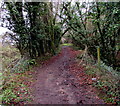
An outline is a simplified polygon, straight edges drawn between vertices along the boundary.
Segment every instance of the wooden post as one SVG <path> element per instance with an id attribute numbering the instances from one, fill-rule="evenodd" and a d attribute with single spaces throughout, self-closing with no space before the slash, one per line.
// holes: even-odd
<path id="1" fill-rule="evenodd" d="M 98 64 L 100 68 L 100 47 L 97 47 L 97 52 Z"/>

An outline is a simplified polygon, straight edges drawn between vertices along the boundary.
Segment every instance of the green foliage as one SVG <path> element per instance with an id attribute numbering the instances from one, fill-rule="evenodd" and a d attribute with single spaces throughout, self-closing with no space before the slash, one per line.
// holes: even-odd
<path id="1" fill-rule="evenodd" d="M 0 95 L 2 98 L 2 103 L 5 104 L 13 104 L 21 102 L 30 100 L 31 98 L 30 93 L 30 89 L 28 89 L 28 86 L 25 82 L 25 78 L 29 84 L 29 81 L 31 81 L 31 75 L 28 75 L 30 74 L 26 72 L 22 73 L 24 72 L 17 74 L 19 73 L 15 74 L 17 73 L 11 73 L 11 72 L 10 70 L 6 70 L 3 75 L 3 79 L 4 79 L 2 84 L 2 88 L 0 94 Z"/>
<path id="2" fill-rule="evenodd" d="M 62 46 L 72 46 L 72 44 L 70 43 L 66 43 L 62 44 Z"/>
<path id="3" fill-rule="evenodd" d="M 61 26 L 56 25 L 55 19 L 56 21 L 56 16 L 52 11 L 53 8 L 52 3 L 40 2 L 24 2 L 26 3 L 20 2 L 7 2 L 6 4 L 8 12 L 8 15 L 11 17 L 8 19 L 11 24 L 10 24 L 9 28 L 12 29 L 15 34 L 11 38 L 15 41 L 16 45 L 20 52 L 23 57 L 27 54 L 28 57 L 35 58 L 44 55 L 49 52 L 50 53 L 54 54 L 55 53 L 55 49 L 58 47 L 61 37 Z M 23 13 L 23 12 L 27 14 L 26 15 L 24 14 Z"/>
<path id="4" fill-rule="evenodd" d="M 117 53 L 118 53 L 116 48 L 119 37 L 120 24 L 120 18 L 117 17 L 120 17 L 120 2 L 99 2 L 95 3 L 95 2 L 84 3 L 80 4 L 79 2 L 75 2 L 74 6 L 73 4 L 72 6 L 70 2 L 65 2 L 67 3 L 63 3 L 63 9 L 62 14 L 66 16 L 64 17 L 62 17 L 66 23 L 67 25 L 71 30 L 70 34 L 74 44 L 82 48 L 83 49 L 85 44 L 86 45 L 87 45 L 89 53 L 91 53 L 96 59 L 97 57 L 96 47 L 98 46 L 100 47 L 101 55 L 100 53 L 101 57 L 102 61 L 103 61 L 108 65 L 110 65 L 114 67 L 115 69 L 118 65 L 118 60 L 116 59 Z M 83 10 L 84 8 L 84 12 Z"/>
<path id="5" fill-rule="evenodd" d="M 61 39 L 61 33 L 62 35 L 60 26 L 56 25 L 54 27 L 54 39 L 55 39 L 54 43 L 56 47 L 58 47 Z"/>
<path id="6" fill-rule="evenodd" d="M 34 59 L 30 59 L 29 61 L 28 59 L 28 64 L 31 65 L 35 65 L 36 64 L 36 60 Z"/>
<path id="7" fill-rule="evenodd" d="M 29 91 L 26 87 L 27 86 L 23 84 L 19 81 L 15 81 L 13 77 L 9 77 L 10 78 L 8 82 L 4 82 L 3 84 L 2 93 L 2 100 L 3 104 L 8 104 L 17 103 L 21 101 L 26 101 L 26 97 L 28 97 L 24 95 L 29 94 L 28 90 Z M 17 76 L 12 75 L 15 77 Z M 7 77 L 6 80 L 8 77 L 8 75 Z"/>
<path id="8" fill-rule="evenodd" d="M 12 69 L 11 68 L 12 72 L 19 73 L 25 73 L 23 72 L 31 70 L 30 67 L 31 69 L 33 65 L 36 65 L 36 60 L 34 59 L 29 59 L 25 60 L 23 59 L 25 58 L 21 59 L 20 60 Z"/>
<path id="9" fill-rule="evenodd" d="M 3 68 L 2 72 L 4 73 L 0 73 L 0 81 L 3 81 L 1 82 L 0 82 L 1 86 L 0 84 L 0 100 L 1 100 L 3 104 L 12 104 L 17 103 L 23 101 L 27 101 L 31 99 L 29 98 L 31 98 L 29 94 L 30 90 L 29 88 L 28 90 L 27 84 L 23 83 L 25 82 L 25 78 L 28 82 L 31 81 L 31 73 L 30 76 L 28 72 L 31 72 L 31 70 L 29 67 L 29 71 L 27 71 L 28 69 L 27 67 L 36 63 L 35 60 L 36 59 L 25 60 L 27 61 L 21 61 L 22 64 L 18 64 L 20 61 L 21 60 L 19 51 L 14 47 L 12 46 L 3 46 L 2 51 L 1 50 L 2 54 L 2 55 L 1 59 L 3 64 L 2 63 Z M 17 64 L 16 70 L 13 73 L 13 70 L 12 70 L 16 65 Z"/>
<path id="10" fill-rule="evenodd" d="M 106 65 L 106 64 L 101 61 L 100 66 L 97 62 L 97 60 L 95 63 L 95 60 L 93 65 L 93 61 L 92 63 L 93 59 L 91 57 L 87 58 L 89 59 L 81 57 L 81 55 L 78 55 L 78 59 L 81 59 L 79 60 L 83 59 L 82 64 L 85 68 L 85 70 L 86 74 L 90 76 L 92 80 L 92 78 L 94 78 L 97 80 L 93 80 L 93 81 L 92 85 L 97 88 L 97 93 L 99 97 L 103 99 L 106 103 L 119 103 L 119 97 L 120 99 L 119 90 L 120 85 L 119 84 L 120 76 L 120 72 L 119 72 L 115 70 L 111 67 Z M 82 49 L 80 54 L 82 54 L 83 50 Z M 91 61 L 88 61 L 89 60 Z M 88 64 L 85 64 L 86 63 Z"/>
<path id="11" fill-rule="evenodd" d="M 29 70 L 29 67 L 28 60 L 22 60 L 24 61 L 20 60 L 13 68 L 12 71 L 16 73 L 23 73 L 27 70 Z"/>
<path id="12" fill-rule="evenodd" d="M 14 65 L 18 62 L 21 57 L 19 52 L 15 47 L 9 46 L 6 46 L 2 47 L 2 52 L 1 50 L 2 54 L 1 52 L 2 56 L 0 59 L 2 60 L 2 67 L 5 71 L 5 69 L 9 69 L 13 68 Z"/>
<path id="13" fill-rule="evenodd" d="M 12 100 L 17 98 L 17 97 L 13 92 L 11 89 L 6 89 L 4 92 L 4 94 L 2 100 L 6 102 L 7 103 L 11 102 Z"/>
<path id="14" fill-rule="evenodd" d="M 100 70 L 98 65 L 92 66 L 86 66 L 86 74 L 90 75 L 92 79 L 93 78 L 95 78 L 98 80 L 94 81 L 93 86 L 97 88 L 99 90 L 98 94 L 101 98 L 105 100 L 105 102 L 110 103 L 118 103 L 119 101 L 120 96 L 119 93 L 119 86 L 120 88 L 119 82 L 120 78 L 119 74 L 120 76 L 119 72 L 116 71 L 111 67 L 106 66 L 104 63 L 101 63 L 101 68 Z"/>

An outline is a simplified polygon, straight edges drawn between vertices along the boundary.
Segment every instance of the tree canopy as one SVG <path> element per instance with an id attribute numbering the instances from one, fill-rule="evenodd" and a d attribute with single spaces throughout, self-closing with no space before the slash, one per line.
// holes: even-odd
<path id="1" fill-rule="evenodd" d="M 35 58 L 39 56 L 45 55 L 46 53 L 50 53 L 55 54 L 56 49 L 59 45 L 62 36 L 68 31 L 69 34 L 74 44 L 82 48 L 86 47 L 87 45 L 89 53 L 93 55 L 96 59 L 96 47 L 100 47 L 101 54 L 101 58 L 103 62 L 114 67 L 118 66 L 118 61 L 116 58 L 119 52 L 119 45 L 118 47 L 120 32 L 120 2 L 76 2 L 73 4 L 70 2 L 64 2 L 60 4 L 58 3 L 48 2 L 5 2 L 9 16 L 8 18 L 9 22 L 10 23 L 9 28 L 13 30 L 14 34 L 15 35 L 11 35 L 12 39 L 14 39 L 16 43 L 16 45 L 20 52 L 22 56 L 26 55 L 32 58 Z"/>
<path id="2" fill-rule="evenodd" d="M 14 34 L 12 37 L 15 39 L 17 48 L 18 48 L 22 56 L 26 55 L 26 54 L 33 58 L 43 55 L 48 52 L 53 54 L 55 53 L 55 49 L 58 45 L 60 40 L 61 32 L 61 26 L 58 26 L 55 21 L 56 20 L 56 16 L 53 12 L 53 4 L 49 2 L 50 3 L 42 2 L 24 2 L 26 3 L 21 2 L 11 3 L 12 2 L 7 2 L 6 5 L 7 5 L 7 9 L 9 12 L 10 17 L 8 19 L 10 23 L 10 24 L 9 28 L 13 30 Z"/>
<path id="3" fill-rule="evenodd" d="M 62 16 L 65 16 L 61 18 L 66 22 L 68 28 L 69 26 L 70 30 L 69 34 L 70 33 L 73 40 L 75 44 L 79 46 L 84 48 L 85 44 L 89 49 L 89 53 L 96 57 L 96 48 L 99 47 L 100 47 L 101 53 L 101 58 L 106 64 L 111 65 L 114 67 L 116 67 L 118 62 L 116 58 L 117 55 L 119 51 L 118 51 L 116 47 L 120 34 L 120 2 L 85 2 L 81 4 L 80 2 L 75 2 L 75 4 L 73 5 L 69 2 L 65 3 L 63 3 Z"/>

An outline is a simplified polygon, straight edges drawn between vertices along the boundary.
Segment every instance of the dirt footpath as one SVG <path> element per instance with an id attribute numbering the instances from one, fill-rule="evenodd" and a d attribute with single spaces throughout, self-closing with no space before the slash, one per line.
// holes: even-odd
<path id="1" fill-rule="evenodd" d="M 75 61 L 75 57 L 78 52 L 73 50 L 69 47 L 65 47 L 64 45 L 60 54 L 51 58 L 51 59 L 47 61 L 48 62 L 41 67 L 37 67 L 35 68 L 36 70 L 35 78 L 36 80 L 31 86 L 33 90 L 33 102 L 32 100 L 31 104 L 104 104 L 103 100 L 99 99 L 94 92 L 94 91 L 91 86 L 83 83 L 81 85 L 80 80 L 86 82 L 84 78 L 82 77 L 77 78 L 75 74 L 71 71 L 73 71 L 72 68 L 69 67 L 73 66 L 71 65 L 76 63 Z M 81 67 L 79 70 L 81 73 L 82 76 L 83 74 L 83 70 Z"/>

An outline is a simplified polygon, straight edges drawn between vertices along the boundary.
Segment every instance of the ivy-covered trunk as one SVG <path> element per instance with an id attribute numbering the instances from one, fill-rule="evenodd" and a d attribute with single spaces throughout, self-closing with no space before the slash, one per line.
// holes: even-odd
<path id="1" fill-rule="evenodd" d="M 43 2 L 27 2 L 23 3 L 22 1 L 20 2 L 15 2 L 17 3 L 11 2 L 6 2 L 7 8 L 9 12 L 10 18 L 9 22 L 10 20 L 11 25 L 10 29 L 13 29 L 14 34 L 15 32 L 15 36 L 18 40 L 16 41 L 17 47 L 19 50 L 22 56 L 29 54 L 29 57 L 34 58 L 38 57 L 39 56 L 45 55 L 46 53 L 50 53 L 55 54 L 56 44 L 55 44 L 57 40 L 57 43 L 59 43 L 58 39 L 60 39 L 61 35 L 61 28 L 59 27 L 57 27 L 57 31 L 55 28 L 56 24 L 55 20 L 56 16 L 54 15 L 53 10 L 52 1 L 51 3 Z"/>

